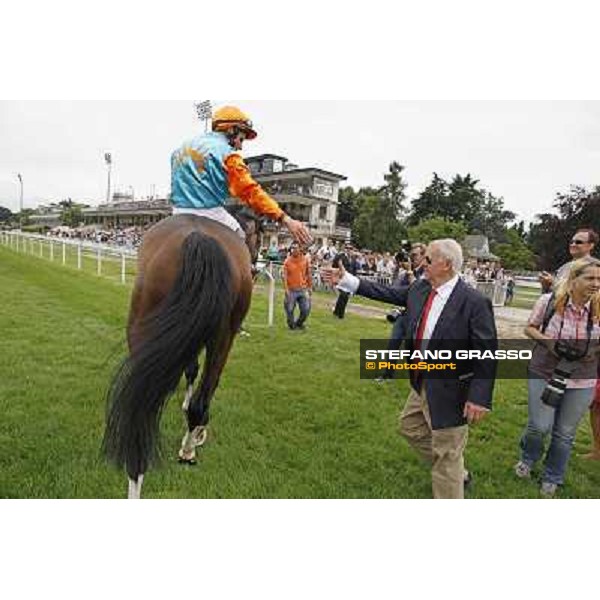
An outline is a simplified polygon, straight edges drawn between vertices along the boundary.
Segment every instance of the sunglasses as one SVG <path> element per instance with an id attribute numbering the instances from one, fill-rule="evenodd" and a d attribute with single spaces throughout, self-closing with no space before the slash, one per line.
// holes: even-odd
<path id="1" fill-rule="evenodd" d="M 570 241 L 570 245 L 581 245 L 589 243 L 589 242 L 577 239 L 573 239 L 571 240 Z"/>

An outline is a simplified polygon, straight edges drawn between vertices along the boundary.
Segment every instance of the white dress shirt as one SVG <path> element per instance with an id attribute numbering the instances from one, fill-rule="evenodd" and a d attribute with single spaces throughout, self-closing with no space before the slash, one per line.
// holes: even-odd
<path id="1" fill-rule="evenodd" d="M 459 276 L 457 274 L 447 282 L 436 289 L 436 293 L 424 328 L 423 337 L 424 340 L 429 340 L 434 331 L 443 310 L 448 300 L 459 280 Z"/>

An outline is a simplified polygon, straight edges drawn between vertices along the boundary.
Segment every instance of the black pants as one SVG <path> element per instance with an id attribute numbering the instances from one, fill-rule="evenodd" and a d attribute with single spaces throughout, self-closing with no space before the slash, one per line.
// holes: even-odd
<path id="1" fill-rule="evenodd" d="M 343 319 L 345 315 L 346 308 L 349 301 L 350 295 L 348 292 L 339 291 L 339 293 L 333 313 L 337 318 Z"/>

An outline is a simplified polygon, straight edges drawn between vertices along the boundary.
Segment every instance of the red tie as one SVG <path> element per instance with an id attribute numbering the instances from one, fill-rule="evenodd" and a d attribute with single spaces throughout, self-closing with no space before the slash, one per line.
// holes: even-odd
<path id="1" fill-rule="evenodd" d="M 415 342 L 417 347 L 420 347 L 422 342 L 425 329 L 427 321 L 434 299 L 437 294 L 436 290 L 432 289 L 428 297 L 424 306 L 419 324 L 416 335 Z"/>

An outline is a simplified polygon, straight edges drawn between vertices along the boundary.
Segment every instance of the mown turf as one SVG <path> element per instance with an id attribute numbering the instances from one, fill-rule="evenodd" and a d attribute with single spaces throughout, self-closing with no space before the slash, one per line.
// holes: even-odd
<path id="1" fill-rule="evenodd" d="M 281 294 L 278 290 L 275 328 L 266 327 L 267 302 L 263 293 L 256 294 L 247 326 L 253 336 L 237 340 L 213 405 L 210 438 L 196 468 L 183 468 L 174 460 L 184 429 L 180 406 L 183 386 L 167 406 L 162 423 L 164 458 L 160 467 L 149 474 L 143 489 L 146 498 L 430 498 L 428 470 L 396 433 L 397 414 L 407 395 L 406 381 L 382 385 L 358 379 L 358 339 L 387 337 L 390 327 L 383 321 L 348 315 L 344 322 L 332 318 L 329 309 L 315 308 L 307 332 L 289 332 L 284 326 Z M 125 350 L 124 331 L 130 288 L 109 279 L 0 246 L 0 498 L 122 498 L 126 488 L 124 475 L 105 465 L 99 454 L 105 407 L 104 395 L 111 374 Z M 537 485 L 514 480 L 511 469 L 518 455 L 518 439 L 526 418 L 525 382 L 503 381 L 497 383 L 495 411 L 480 427 L 472 429 L 466 457 L 476 479 L 470 498 L 538 498 Z M 600 465 L 587 463 L 575 456 L 590 444 L 588 422 L 582 426 L 562 497 L 599 497 Z"/>

